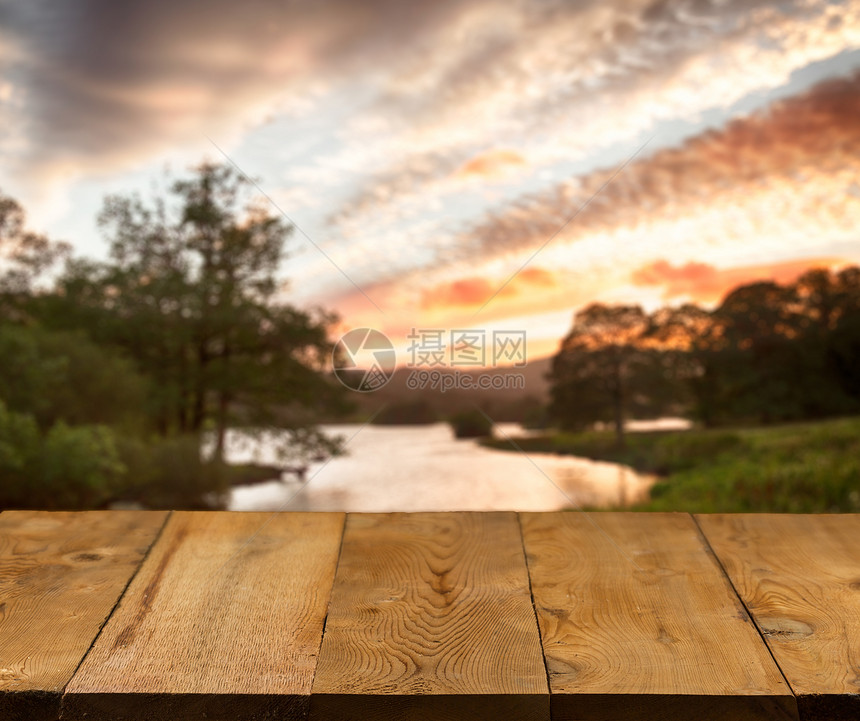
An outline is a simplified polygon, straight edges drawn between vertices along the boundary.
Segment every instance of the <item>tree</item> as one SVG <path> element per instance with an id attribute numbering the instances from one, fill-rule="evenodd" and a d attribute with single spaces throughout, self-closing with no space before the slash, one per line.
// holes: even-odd
<path id="1" fill-rule="evenodd" d="M 326 330 L 333 317 L 320 311 L 304 312 L 282 301 L 280 271 L 290 227 L 249 200 L 249 183 L 228 169 L 204 164 L 191 178 L 174 183 L 167 194 L 147 204 L 136 197 L 107 199 L 100 219 L 112 245 L 107 263 L 71 257 L 67 247 L 27 230 L 23 211 L 15 201 L 0 195 L 0 448 L 0 506 L 86 508 L 116 500 L 135 500 L 164 507 L 208 507 L 221 501 L 231 482 L 247 470 L 226 468 L 223 459 L 227 428 L 234 425 L 286 427 L 289 438 L 274 449 L 282 461 L 303 462 L 339 451 L 337 439 L 326 438 L 311 425 L 318 410 L 343 408 L 341 387 L 327 381 L 322 371 L 330 350 Z M 59 276 L 55 271 L 61 259 L 66 264 Z"/>
<path id="2" fill-rule="evenodd" d="M 846 315 L 846 297 L 840 292 L 838 279 L 825 270 L 816 269 L 806 273 L 794 283 L 785 285 L 769 282 L 752 283 L 733 289 L 713 313 L 711 327 L 697 339 L 694 352 L 704 371 L 696 390 L 701 417 L 709 425 L 743 422 L 768 423 L 817 418 L 852 412 L 858 408 L 857 403 L 846 390 L 843 374 L 839 373 L 840 353 L 834 344 L 836 327 Z"/>
<path id="3" fill-rule="evenodd" d="M 570 428 L 581 429 L 596 422 L 609 422 L 613 424 L 618 445 L 624 445 L 624 422 L 629 417 L 652 417 L 669 413 L 680 414 L 688 412 L 695 397 L 689 390 L 702 374 L 702 368 L 690 351 L 697 339 L 711 323 L 710 313 L 690 303 L 677 308 L 661 308 L 649 316 L 638 305 L 618 306 L 592 304 L 576 314 L 573 328 L 563 341 L 559 352 L 553 360 L 550 416 Z"/>
<path id="4" fill-rule="evenodd" d="M 0 193 L 0 320 L 23 322 L 29 320 L 27 305 L 32 300 L 38 280 L 61 261 L 69 256 L 70 246 L 65 243 L 51 241 L 44 236 L 25 229 L 26 214 L 17 201 Z"/>
<path id="5" fill-rule="evenodd" d="M 161 434 L 200 434 L 209 427 L 215 431 L 214 459 L 223 459 L 227 429 L 233 424 L 262 425 L 275 424 L 297 431 L 307 426 L 307 411 L 342 407 L 341 388 L 327 381 L 322 372 L 331 350 L 326 331 L 335 318 L 322 312 L 308 313 L 281 301 L 284 284 L 279 275 L 291 226 L 252 201 L 249 182 L 228 167 L 204 164 L 189 178 L 172 183 L 169 196 L 147 205 L 137 197 L 109 197 L 98 220 L 110 239 L 110 263 L 70 263 L 60 285 L 67 306 L 72 305 L 78 320 L 100 342 L 117 345 L 130 355 L 158 390 L 153 409 L 153 423 Z"/>
<path id="6" fill-rule="evenodd" d="M 0 397 L 12 411 L 31 414 L 43 431 L 60 422 L 72 425 L 95 424 L 109 425 L 123 431 L 135 433 L 145 430 L 141 412 L 149 393 L 149 386 L 127 358 L 122 357 L 115 349 L 97 345 L 79 331 L 50 331 L 40 327 L 2 324 L 0 330 Z"/>
<path id="7" fill-rule="evenodd" d="M 766 281 L 747 284 L 733 289 L 716 309 L 710 312 L 690 304 L 675 308 L 661 308 L 649 316 L 636 306 L 611 307 L 595 304 L 579 313 L 553 364 L 552 415 L 568 427 L 581 428 L 597 421 L 614 421 L 619 443 L 623 442 L 623 419 L 627 415 L 688 411 L 708 426 L 736 423 L 769 423 L 818 418 L 860 412 L 860 268 L 850 267 L 835 273 L 825 269 L 811 269 L 793 283 L 784 285 Z"/>
<path id="8" fill-rule="evenodd" d="M 837 311 L 831 319 L 832 329 L 827 339 L 827 356 L 834 375 L 844 392 L 852 401 L 855 408 L 860 408 L 860 267 L 850 267 L 844 269 L 837 274 L 835 281 L 837 300 Z"/>
<path id="9" fill-rule="evenodd" d="M 581 428 L 598 421 L 611 421 L 614 425 L 618 444 L 623 446 L 625 416 L 634 401 L 647 406 L 648 390 L 643 380 L 653 369 L 655 358 L 645 341 L 650 325 L 650 319 L 639 306 L 607 306 L 596 302 L 576 314 L 572 331 L 563 339 L 559 353 L 555 356 L 550 377 L 552 384 L 550 414 L 564 425 L 573 428 Z"/>

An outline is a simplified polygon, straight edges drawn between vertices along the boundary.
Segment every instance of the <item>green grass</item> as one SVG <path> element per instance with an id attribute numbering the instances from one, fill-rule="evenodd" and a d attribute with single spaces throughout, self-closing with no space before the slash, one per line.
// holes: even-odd
<path id="1" fill-rule="evenodd" d="M 729 430 L 699 430 L 628 434 L 626 448 L 616 448 L 614 434 L 598 432 L 576 434 L 558 433 L 515 440 L 526 452 L 553 452 L 627 464 L 641 472 L 658 474 L 658 480 L 652 488 L 650 500 L 638 506 L 637 510 L 673 510 L 695 512 L 860 512 L 860 417 L 771 427 Z M 492 440 L 485 444 L 500 449 L 514 449 L 506 440 Z"/>

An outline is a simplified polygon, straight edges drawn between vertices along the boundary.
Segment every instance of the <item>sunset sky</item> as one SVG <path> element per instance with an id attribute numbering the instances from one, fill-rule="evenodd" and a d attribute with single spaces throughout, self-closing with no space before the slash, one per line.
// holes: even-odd
<path id="1" fill-rule="evenodd" d="M 577 2 L 392 1 L 238 2 L 0 0 L 0 189 L 23 203 L 33 228 L 71 242 L 80 254 L 103 257 L 107 247 L 94 221 L 106 193 L 150 193 L 162 186 L 165 167 L 177 173 L 204 159 L 235 162 L 298 225 L 286 271 L 290 301 L 338 311 L 342 328 L 376 327 L 402 346 L 411 328 L 526 329 L 531 358 L 552 354 L 577 309 L 589 301 L 639 302 L 648 308 L 690 300 L 713 305 L 733 285 L 757 278 L 792 279 L 809 266 L 860 263 L 860 2 L 721 0 L 593 0 Z"/>

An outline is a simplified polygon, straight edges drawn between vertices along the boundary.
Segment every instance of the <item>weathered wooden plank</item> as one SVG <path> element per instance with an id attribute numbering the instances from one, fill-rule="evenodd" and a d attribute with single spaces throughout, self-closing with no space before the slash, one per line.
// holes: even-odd
<path id="1" fill-rule="evenodd" d="M 58 715 L 62 691 L 85 655 L 164 523 L 168 513 L 124 511 L 71 513 L 63 512 L 6 511 L 0 517 L 0 718 L 4 721 L 55 721 Z"/>
<path id="2" fill-rule="evenodd" d="M 860 515 L 804 515 L 697 515 L 698 522 L 757 624 L 797 697 L 801 719 L 860 719 Z"/>
<path id="3" fill-rule="evenodd" d="M 524 513 L 520 515 L 533 592 L 549 674 L 553 720 L 721 719 L 739 721 L 750 719 L 789 719 L 798 717 L 794 698 L 739 600 L 708 549 L 692 518 L 685 514 L 599 513 L 589 517 L 576 513 Z"/>
<path id="4" fill-rule="evenodd" d="M 63 702 L 63 719 L 109 720 L 194 719 L 240 720 L 305 718 L 344 522 L 343 513 L 175 513 L 106 627 L 67 689 Z"/>
<path id="5" fill-rule="evenodd" d="M 530 600 L 527 575 L 516 517 L 513 513 L 423 513 L 349 515 L 311 702 L 311 718 L 317 721 L 431 720 L 549 719 L 549 698 L 536 621 Z"/>

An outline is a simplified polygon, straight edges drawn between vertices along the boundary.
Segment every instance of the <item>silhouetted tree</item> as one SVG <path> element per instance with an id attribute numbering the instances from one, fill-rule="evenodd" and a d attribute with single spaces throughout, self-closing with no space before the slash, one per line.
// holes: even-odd
<path id="1" fill-rule="evenodd" d="M 619 442 L 623 442 L 623 423 L 625 416 L 685 411 L 708 425 L 735 423 L 767 423 L 816 418 L 860 412 L 860 268 L 846 268 L 836 274 L 824 269 L 810 270 L 793 283 L 756 282 L 733 289 L 716 309 L 710 312 L 691 304 L 658 310 L 648 316 L 637 306 L 591 305 L 579 313 L 553 364 L 551 414 L 565 426 L 581 428 L 598 421 L 613 421 Z"/>
<path id="2" fill-rule="evenodd" d="M 840 288 L 842 280 L 825 270 L 812 270 L 793 283 L 785 285 L 767 282 L 744 285 L 732 291 L 712 314 L 712 325 L 696 341 L 693 353 L 703 369 L 701 383 L 694 384 L 700 416 L 709 425 L 743 422 L 764 423 L 817 418 L 853 412 L 858 409 L 856 396 L 849 391 L 853 354 L 850 329 L 837 344 L 836 328 L 841 323 L 848 328 L 847 299 L 851 295 Z"/>
<path id="3" fill-rule="evenodd" d="M 550 415 L 566 427 L 583 428 L 598 421 L 611 422 L 614 426 L 618 444 L 624 444 L 624 421 L 630 415 L 651 414 L 660 412 L 676 400 L 671 377 L 673 362 L 666 353 L 661 352 L 661 339 L 654 334 L 653 320 L 638 306 L 612 306 L 592 304 L 576 314 L 572 331 L 563 339 L 559 353 L 555 356 L 550 377 L 552 383 Z"/>

